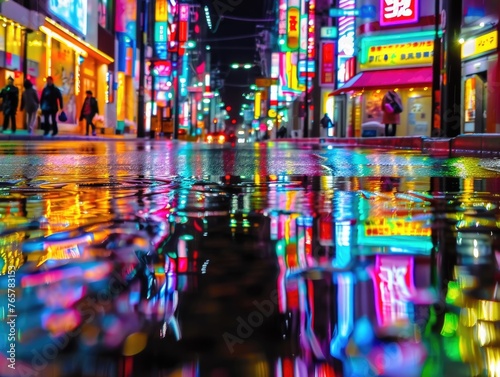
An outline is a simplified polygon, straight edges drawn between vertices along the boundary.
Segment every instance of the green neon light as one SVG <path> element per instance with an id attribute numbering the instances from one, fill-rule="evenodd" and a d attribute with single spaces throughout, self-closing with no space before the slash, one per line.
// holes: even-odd
<path id="1" fill-rule="evenodd" d="M 420 41 L 423 39 L 428 39 L 435 36 L 435 31 L 421 31 L 419 32 L 413 32 L 398 34 L 393 34 L 378 36 L 371 36 L 362 38 L 362 43 L 366 42 L 370 44 L 379 43 L 385 41 L 390 43 L 396 40 L 400 42 L 403 40 Z M 438 36 L 441 37 L 444 33 L 440 30 L 438 33 Z"/>
<path id="2" fill-rule="evenodd" d="M 398 43 L 420 42 L 425 41 L 433 40 L 435 36 L 435 31 L 421 31 L 419 32 L 414 32 L 398 34 L 392 34 L 380 36 L 376 36 L 366 37 L 361 38 L 361 56 L 360 63 L 365 64 L 368 60 L 368 54 L 370 47 L 375 46 L 380 46 L 393 44 Z M 438 30 L 438 36 L 442 38 L 443 32 Z"/>

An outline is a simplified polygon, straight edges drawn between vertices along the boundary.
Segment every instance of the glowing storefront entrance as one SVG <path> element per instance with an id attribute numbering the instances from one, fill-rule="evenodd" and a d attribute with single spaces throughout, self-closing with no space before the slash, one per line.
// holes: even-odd
<path id="1" fill-rule="evenodd" d="M 498 56 L 498 31 L 494 30 L 466 40 L 462 46 L 462 76 L 464 77 L 463 86 L 463 129 L 464 133 L 474 133 L 499 132 L 493 115 L 488 118 L 488 114 L 496 114 L 495 108 L 496 104 L 494 100 L 488 100 L 488 91 L 493 99 L 496 97 L 495 93 L 496 89 L 494 85 L 488 87 L 488 77 L 495 77 L 498 66 L 497 60 Z"/>
<path id="2" fill-rule="evenodd" d="M 381 104 L 383 96 L 390 89 L 397 91 L 403 100 L 403 112 L 401 116 L 401 122 L 397 129 L 397 136 L 430 136 L 431 130 L 431 101 L 433 46 L 433 32 L 420 32 L 404 33 L 397 35 L 387 35 L 364 37 L 360 39 L 361 50 L 359 56 L 358 67 L 361 72 L 354 76 L 340 88 L 330 94 L 332 96 L 341 96 L 346 94 L 346 108 L 350 109 L 347 115 L 348 123 L 346 129 L 347 135 L 361 137 L 361 129 L 363 124 L 375 122 L 381 123 L 383 114 Z"/>
<path id="3" fill-rule="evenodd" d="M 78 115 L 84 99 L 86 90 L 91 90 L 98 101 L 101 114 L 105 108 L 107 88 L 107 65 L 114 62 L 113 58 L 103 53 L 54 21 L 46 17 L 44 25 L 39 28 L 45 36 L 45 70 L 39 72 L 39 77 L 43 77 L 52 76 L 56 85 L 61 89 L 63 95 L 64 109 L 68 117 L 68 122 L 61 127 L 67 131 L 81 132 L 83 125 L 78 124 Z"/>

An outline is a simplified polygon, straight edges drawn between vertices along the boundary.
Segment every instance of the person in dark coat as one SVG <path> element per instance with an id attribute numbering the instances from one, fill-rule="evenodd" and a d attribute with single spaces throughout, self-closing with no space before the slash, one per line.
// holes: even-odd
<path id="1" fill-rule="evenodd" d="M 396 129 L 398 124 L 400 124 L 400 114 L 403 110 L 402 101 L 399 95 L 395 91 L 389 90 L 384 96 L 382 100 L 382 108 L 383 114 L 382 123 L 385 124 L 385 136 L 396 136 Z"/>
<path id="2" fill-rule="evenodd" d="M 86 124 L 86 136 L 90 135 L 89 134 L 89 125 L 91 126 L 92 132 L 93 137 L 96 135 L 95 126 L 93 122 L 94 117 L 99 113 L 98 104 L 96 99 L 93 95 L 92 91 L 88 90 L 86 92 L 86 97 L 81 109 L 80 116 L 80 121 L 85 120 Z"/>
<path id="3" fill-rule="evenodd" d="M 282 125 L 277 132 L 278 139 L 279 138 L 285 138 L 287 135 L 287 128 L 283 125 Z"/>
<path id="4" fill-rule="evenodd" d="M 16 130 L 16 117 L 17 109 L 19 102 L 19 90 L 14 84 L 14 79 L 9 76 L 7 85 L 0 93 L 0 97 L 2 100 L 2 110 L 4 115 L 3 130 L 4 133 L 9 127 L 9 121 L 10 119 L 13 134 Z"/>
<path id="5" fill-rule="evenodd" d="M 321 126 L 323 131 L 321 131 L 321 136 L 324 137 L 328 137 L 329 135 L 329 129 L 334 127 L 335 126 L 328 114 L 329 113 L 325 113 L 323 117 L 320 121 Z"/>
<path id="6" fill-rule="evenodd" d="M 26 78 L 23 85 L 25 89 L 23 93 L 21 98 L 21 102 L 20 111 L 25 110 L 26 114 L 28 133 L 33 134 L 35 130 L 36 121 L 37 117 L 37 113 L 39 106 L 39 100 L 37 92 L 33 86 L 32 82 Z"/>
<path id="7" fill-rule="evenodd" d="M 44 132 L 44 136 L 48 135 L 50 131 L 50 125 L 52 125 L 52 136 L 56 136 L 58 132 L 57 119 L 57 114 L 59 110 L 63 111 L 63 100 L 61 92 L 59 88 L 54 85 L 53 78 L 49 76 L 46 80 L 46 85 L 42 92 L 41 97 L 41 101 L 40 105 L 42 112 L 42 120 Z"/>

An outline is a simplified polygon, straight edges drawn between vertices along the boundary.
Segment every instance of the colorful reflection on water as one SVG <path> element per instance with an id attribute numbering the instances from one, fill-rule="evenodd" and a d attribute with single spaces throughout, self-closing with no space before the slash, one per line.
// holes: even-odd
<path id="1" fill-rule="evenodd" d="M 498 178 L 350 177 L 291 175 L 227 175 L 195 178 L 150 179 L 141 177 L 63 181 L 53 180 L 20 180 L 4 187 L 0 197 L 1 232 L 0 236 L 1 308 L 1 376 L 352 376 L 425 376 L 500 375 L 500 311 L 498 227 Z"/>

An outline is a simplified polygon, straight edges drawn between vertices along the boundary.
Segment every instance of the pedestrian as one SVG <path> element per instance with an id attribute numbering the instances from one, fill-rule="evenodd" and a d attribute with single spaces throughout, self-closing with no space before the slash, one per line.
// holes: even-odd
<path id="1" fill-rule="evenodd" d="M 37 113 L 39 106 L 39 100 L 37 92 L 33 86 L 32 82 L 28 79 L 26 79 L 23 85 L 25 89 L 23 93 L 21 98 L 21 102 L 20 111 L 25 110 L 26 114 L 26 118 L 27 126 L 29 134 L 34 134 L 37 117 Z"/>
<path id="2" fill-rule="evenodd" d="M 40 105 L 42 112 L 42 121 L 44 132 L 44 136 L 48 136 L 52 125 L 52 136 L 56 136 L 58 133 L 57 116 L 56 116 L 59 110 L 63 111 L 63 100 L 61 92 L 59 88 L 54 85 L 53 79 L 50 75 L 46 80 L 46 85 L 42 92 L 41 97 Z"/>
<path id="3" fill-rule="evenodd" d="M 382 121 L 385 125 L 385 136 L 396 136 L 396 129 L 398 124 L 400 124 L 400 114 L 403 110 L 402 101 L 398 94 L 394 90 L 389 90 L 384 96 L 382 100 L 382 110 L 383 114 Z"/>
<path id="4" fill-rule="evenodd" d="M 9 127 L 9 121 L 10 119 L 12 129 L 12 133 L 16 133 L 16 117 L 17 109 L 19 102 L 19 90 L 14 84 L 14 80 L 10 75 L 7 80 L 7 85 L 0 93 L 0 97 L 2 100 L 2 109 L 4 116 L 3 128 L 2 132 L 5 132 Z"/>
<path id="5" fill-rule="evenodd" d="M 334 127 L 334 125 L 331 119 L 327 113 L 325 113 L 323 117 L 320 121 L 320 123 L 324 131 L 322 133 L 325 135 L 323 136 L 327 136 L 330 134 L 329 129 Z"/>
<path id="6" fill-rule="evenodd" d="M 93 95 L 92 91 L 88 90 L 86 92 L 86 97 L 82 106 L 80 114 L 80 121 L 85 120 L 86 124 L 86 136 L 89 136 L 89 124 L 91 127 L 93 137 L 96 136 L 95 125 L 93 121 L 94 117 L 99 113 L 97 100 Z"/>
<path id="7" fill-rule="evenodd" d="M 287 129 L 283 124 L 279 129 L 277 133 L 278 138 L 285 138 L 287 135 Z"/>

